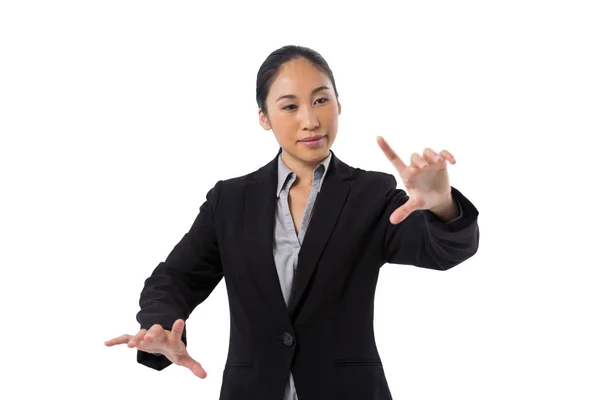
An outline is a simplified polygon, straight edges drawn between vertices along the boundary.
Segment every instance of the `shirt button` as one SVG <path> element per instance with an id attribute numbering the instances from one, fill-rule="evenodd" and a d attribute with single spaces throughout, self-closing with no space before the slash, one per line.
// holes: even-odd
<path id="1" fill-rule="evenodd" d="M 284 332 L 283 335 L 283 342 L 286 346 L 290 347 L 294 344 L 294 340 L 293 336 L 289 333 L 288 332 Z"/>

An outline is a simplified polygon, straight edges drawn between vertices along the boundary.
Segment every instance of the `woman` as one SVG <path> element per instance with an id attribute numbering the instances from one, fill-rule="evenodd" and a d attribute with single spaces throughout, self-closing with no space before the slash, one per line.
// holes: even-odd
<path id="1" fill-rule="evenodd" d="M 431 149 L 412 155 L 410 165 L 406 165 L 381 137 L 377 142 L 400 175 L 407 191 L 397 188 L 393 175 L 349 167 L 329 151 L 336 138 L 341 107 L 333 75 L 326 61 L 313 49 L 288 45 L 270 54 L 258 71 L 256 92 L 261 127 L 273 131 L 281 149 L 275 158 L 259 170 L 238 178 L 220 181 L 210 190 L 191 229 L 145 282 L 137 317 L 142 329 L 135 335 L 124 335 L 105 342 L 107 346 L 124 344 L 137 349 L 137 361 L 158 371 L 173 363 L 189 368 L 198 378 L 207 377 L 204 368 L 187 353 L 184 322 L 196 306 L 205 300 L 224 276 L 226 282 L 231 318 L 230 340 L 220 399 L 303 400 L 328 399 L 391 399 L 391 395 L 375 343 L 373 329 L 373 301 L 379 269 L 385 263 L 408 264 L 445 271 L 474 255 L 478 247 L 477 208 L 448 182 L 447 163 L 455 164 L 454 156 L 445 150 L 438 153 Z"/>

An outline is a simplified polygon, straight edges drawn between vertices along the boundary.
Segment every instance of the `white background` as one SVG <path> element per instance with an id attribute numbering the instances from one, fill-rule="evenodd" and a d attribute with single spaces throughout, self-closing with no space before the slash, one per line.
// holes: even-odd
<path id="1" fill-rule="evenodd" d="M 272 133 L 259 127 L 254 85 L 258 68 L 271 51 L 286 44 L 301 44 L 321 52 L 334 72 L 343 109 L 334 153 L 348 164 L 365 169 L 395 172 L 376 145 L 375 137 L 382 134 L 404 159 L 428 146 L 453 151 L 458 163 L 450 168 L 450 181 L 480 209 L 480 252 L 448 273 L 390 264 L 383 267 L 376 295 L 375 335 L 394 399 L 600 399 L 598 215 L 598 148 L 593 145 L 600 132 L 600 16 L 592 1 L 439 1 L 335 3 L 325 2 L 170 2 L 120 1 L 3 1 L 0 6 L 0 220 L 2 347 L 2 399 L 58 398 L 77 399 L 174 398 L 217 399 L 228 345 L 229 321 L 224 281 L 188 320 L 190 353 L 203 364 L 209 376 L 203 381 L 177 365 L 158 372 L 136 363 L 134 349 L 104 346 L 104 340 L 139 329 L 135 317 L 143 281 L 189 229 L 207 192 L 219 180 L 248 173 L 272 160 L 278 148 Z"/>

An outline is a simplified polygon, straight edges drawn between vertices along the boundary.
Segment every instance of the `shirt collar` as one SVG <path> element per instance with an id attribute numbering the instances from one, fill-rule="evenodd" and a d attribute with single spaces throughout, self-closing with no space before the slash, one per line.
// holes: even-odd
<path id="1" fill-rule="evenodd" d="M 282 153 L 280 153 L 278 159 L 278 177 L 277 190 L 276 194 L 278 198 L 282 190 L 287 182 L 293 174 L 293 173 L 282 160 Z M 332 156 L 332 154 L 330 150 L 328 157 L 316 166 L 313 172 L 313 178 L 314 180 L 315 172 L 320 168 L 324 168 L 323 173 L 319 183 L 319 191 L 329 167 Z"/>

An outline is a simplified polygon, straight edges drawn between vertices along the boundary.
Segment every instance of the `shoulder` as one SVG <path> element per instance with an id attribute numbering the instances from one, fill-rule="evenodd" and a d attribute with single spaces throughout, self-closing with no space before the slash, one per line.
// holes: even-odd
<path id="1" fill-rule="evenodd" d="M 352 200 L 353 207 L 370 208 L 378 213 L 385 208 L 390 207 L 390 204 L 397 204 L 405 200 L 406 196 L 406 192 L 402 189 L 398 188 L 396 177 L 390 173 L 374 170 L 368 170 L 361 168 L 348 166 L 348 171 L 351 171 L 352 178 L 350 195 Z"/>
<path id="2" fill-rule="evenodd" d="M 361 187 L 366 187 L 371 190 L 376 191 L 388 191 L 397 187 L 397 181 L 394 175 L 385 172 L 370 170 L 354 167 L 349 167 L 352 171 L 352 175 L 354 176 L 354 180 L 357 185 Z"/>
<path id="3" fill-rule="evenodd" d="M 248 183 L 249 182 L 253 181 L 253 173 L 246 174 L 246 175 L 228 178 L 218 180 L 210 190 L 208 194 L 209 200 L 215 201 L 220 198 L 228 197 L 233 195 L 234 196 L 244 191 Z"/>
<path id="4" fill-rule="evenodd" d="M 238 176 L 234 177 L 226 178 L 222 179 L 217 182 L 217 185 L 220 185 L 223 189 L 227 191 L 245 188 L 247 184 L 255 180 L 255 175 L 257 171 L 253 171 L 253 172 Z"/>
<path id="5" fill-rule="evenodd" d="M 243 193 L 248 185 L 267 178 L 272 169 L 273 165 L 270 163 L 246 174 L 237 176 L 219 179 L 209 191 L 216 197 L 225 198 L 233 197 L 236 198 Z"/>

